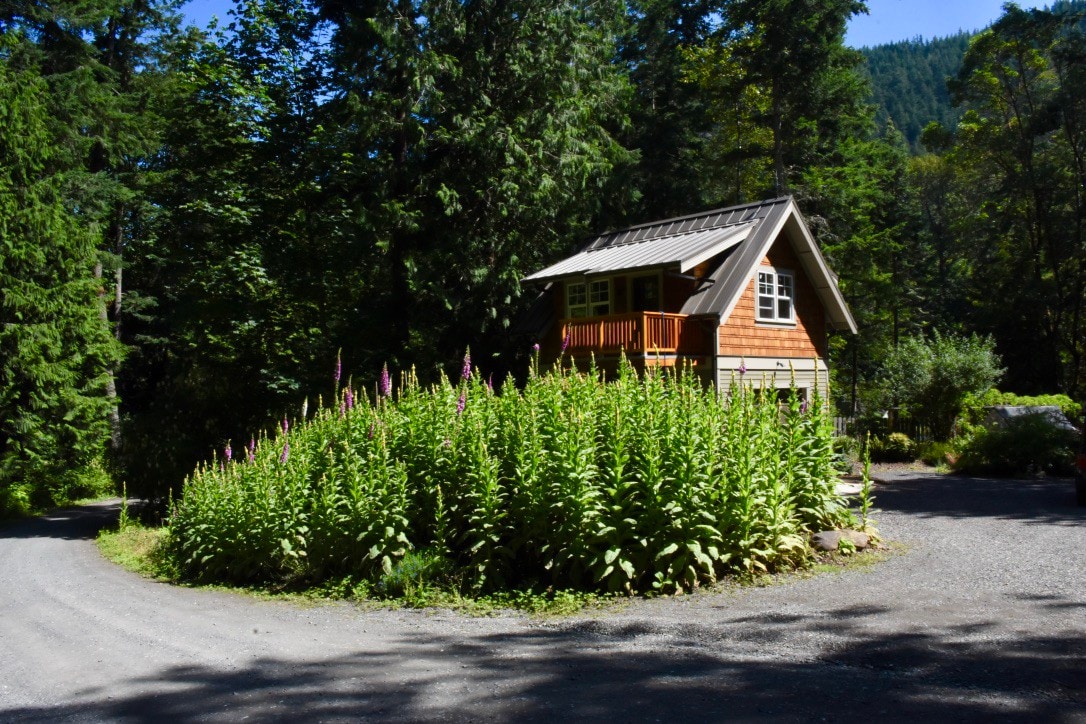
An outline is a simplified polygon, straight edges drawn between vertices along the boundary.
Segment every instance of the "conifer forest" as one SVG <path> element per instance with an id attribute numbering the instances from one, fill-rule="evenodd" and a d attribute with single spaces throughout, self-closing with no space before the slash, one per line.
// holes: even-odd
<path id="1" fill-rule="evenodd" d="M 229 16 L 206 31 L 184 24 L 178 0 L 0 0 L 0 513 L 37 508 L 124 483 L 130 494 L 161 500 L 215 450 L 335 395 L 331 370 L 341 359 L 343 380 L 372 391 L 382 368 L 411 369 L 424 383 L 456 371 L 467 348 L 483 374 L 526 378 L 534 340 L 518 335 L 516 321 L 537 294 L 520 279 L 573 250 L 592 232 L 766 198 L 794 195 L 839 281 L 861 332 L 832 338 L 833 404 L 848 412 L 875 405 L 884 365 L 906 339 L 989 338 L 1004 370 L 1001 389 L 1024 395 L 1062 393 L 1082 402 L 1086 386 L 1086 2 L 1062 2 L 1031 11 L 1008 4 L 999 20 L 979 34 L 853 50 L 844 45 L 846 23 L 867 7 L 859 0 L 238 0 Z"/>

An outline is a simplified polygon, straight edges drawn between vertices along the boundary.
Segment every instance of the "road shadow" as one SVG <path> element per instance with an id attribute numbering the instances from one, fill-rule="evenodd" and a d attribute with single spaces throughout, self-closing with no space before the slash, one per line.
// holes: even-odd
<path id="1" fill-rule="evenodd" d="M 1076 505 L 1073 480 L 1057 478 L 1029 479 L 982 478 L 955 475 L 898 473 L 880 478 L 875 487 L 876 506 L 881 509 L 919 516 L 967 517 L 990 517 L 1048 525 L 1079 526 L 1086 524 L 1086 506 Z"/>
<path id="2" fill-rule="evenodd" d="M 120 509 L 119 499 L 57 509 L 36 517 L 6 522 L 0 525 L 0 538 L 52 538 L 66 540 L 82 540 L 93 539 L 102 528 L 117 521 Z"/>
<path id="3" fill-rule="evenodd" d="M 1011 640 L 973 636 L 952 626 L 888 634 L 873 633 L 864 623 L 883 614 L 877 607 L 840 607 L 818 615 L 745 621 L 741 619 L 657 630 L 594 621 L 551 626 L 498 635 L 405 635 L 386 650 L 304 661 L 265 657 L 232 672 L 192 665 L 166 668 L 149 677 L 127 681 L 116 691 L 85 691 L 77 704 L 0 710 L 1 721 L 236 721 L 246 718 L 261 721 L 553 721 L 557 720 L 672 721 L 856 721 L 1083 721 L 1086 711 L 1086 632 L 1060 637 L 1022 635 Z M 794 639 L 825 634 L 828 626 L 833 630 L 820 655 L 770 656 L 746 642 L 755 630 Z M 655 635 L 650 645 L 634 640 Z"/>

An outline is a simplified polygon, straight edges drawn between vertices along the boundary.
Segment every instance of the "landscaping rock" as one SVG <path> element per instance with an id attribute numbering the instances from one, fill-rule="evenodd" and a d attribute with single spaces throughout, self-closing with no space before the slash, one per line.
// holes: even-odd
<path id="1" fill-rule="evenodd" d="M 852 530 L 821 531 L 813 535 L 811 541 L 812 545 L 817 549 L 825 551 L 837 551 L 840 546 L 840 540 L 845 539 L 850 540 L 858 551 L 867 548 L 870 543 L 870 537 L 864 533 Z"/>

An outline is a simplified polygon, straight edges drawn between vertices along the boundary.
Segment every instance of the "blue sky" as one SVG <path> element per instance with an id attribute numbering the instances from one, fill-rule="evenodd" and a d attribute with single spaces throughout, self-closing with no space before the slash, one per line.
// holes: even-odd
<path id="1" fill-rule="evenodd" d="M 845 41 L 852 47 L 861 47 L 921 37 L 927 39 L 955 34 L 959 30 L 979 30 L 987 26 L 1001 15 L 1004 0 L 866 0 L 871 14 L 852 18 Z M 1050 3 L 1038 1 L 1020 0 L 1017 5 L 1024 8 L 1043 7 Z"/>
<path id="2" fill-rule="evenodd" d="M 954 34 L 959 30 L 978 30 L 988 25 L 1000 15 L 1003 0 L 866 0 L 871 14 L 854 18 L 850 24 L 846 40 L 850 46 L 859 47 L 922 37 L 926 39 Z M 213 15 L 217 15 L 224 24 L 228 21 L 227 11 L 233 6 L 230 0 L 191 0 L 182 7 L 189 21 L 204 27 Z M 1041 7 L 1048 3 L 1040 1 L 1020 0 L 1019 5 L 1023 7 Z"/>

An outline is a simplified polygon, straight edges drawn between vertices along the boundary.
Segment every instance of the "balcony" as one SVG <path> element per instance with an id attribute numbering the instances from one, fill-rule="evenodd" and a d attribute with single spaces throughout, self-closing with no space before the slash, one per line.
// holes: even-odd
<path id="1" fill-rule="evenodd" d="M 617 354 L 621 349 L 630 356 L 662 354 L 667 355 L 702 356 L 711 354 L 711 333 L 705 320 L 681 314 L 667 314 L 656 312 L 637 312 L 599 317 L 568 319 L 561 320 L 562 339 L 569 339 L 566 353 L 575 356 Z"/>

